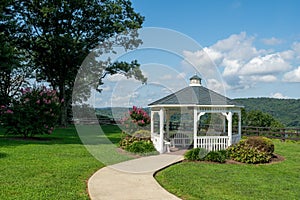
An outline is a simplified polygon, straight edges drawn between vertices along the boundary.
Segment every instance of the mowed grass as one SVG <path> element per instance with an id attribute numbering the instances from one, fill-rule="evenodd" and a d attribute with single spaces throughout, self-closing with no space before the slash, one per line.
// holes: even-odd
<path id="1" fill-rule="evenodd" d="M 40 199 L 61 199 L 89 199 L 86 182 L 93 173 L 104 166 L 102 163 L 97 160 L 89 153 L 81 142 L 74 127 L 62 128 L 55 130 L 53 134 L 49 136 L 43 136 L 38 140 L 25 140 L 3 135 L 3 130 L 0 129 L 0 200 L 15 199 L 25 200 Z M 117 144 L 120 130 L 111 126 L 102 127 L 105 131 L 111 137 L 113 142 Z"/>
<path id="2" fill-rule="evenodd" d="M 170 192 L 183 199 L 226 199 L 230 200 L 251 199 L 284 199 L 295 200 L 300 198 L 300 143 L 286 142 L 275 141 L 276 154 L 277 153 L 285 157 L 284 161 L 280 163 L 261 165 L 215 164 L 200 162 L 183 162 L 169 167 L 162 171 L 156 174 L 156 178 L 161 185 Z"/>

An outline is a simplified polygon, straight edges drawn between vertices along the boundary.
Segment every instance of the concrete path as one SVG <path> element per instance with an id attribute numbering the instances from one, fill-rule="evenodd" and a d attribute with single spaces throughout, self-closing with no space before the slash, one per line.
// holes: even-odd
<path id="1" fill-rule="evenodd" d="M 183 155 L 174 155 L 162 154 L 160 155 L 144 157 L 132 160 L 127 161 L 106 167 L 103 168 L 98 171 L 89 179 L 88 184 L 88 191 L 91 199 L 94 200 L 158 200 L 162 199 L 167 200 L 178 200 L 179 198 L 168 192 L 157 183 L 153 176 L 155 172 L 161 169 L 179 161 L 183 160 Z"/>

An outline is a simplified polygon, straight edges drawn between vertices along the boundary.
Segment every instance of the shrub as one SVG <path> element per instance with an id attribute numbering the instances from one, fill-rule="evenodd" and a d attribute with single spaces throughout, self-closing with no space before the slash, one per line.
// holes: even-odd
<path id="1" fill-rule="evenodd" d="M 125 134 L 125 138 L 124 136 L 119 143 L 120 147 L 123 149 L 125 149 L 129 146 L 134 142 L 136 141 L 140 141 L 142 139 L 135 137 Z"/>
<path id="2" fill-rule="evenodd" d="M 206 149 L 202 148 L 195 148 L 186 152 L 184 156 L 185 159 L 191 161 L 208 161 L 215 162 L 224 163 L 228 157 L 228 154 L 226 150 L 214 151 L 210 151 L 209 153 Z"/>
<path id="3" fill-rule="evenodd" d="M 131 145 L 127 146 L 125 150 L 126 150 L 133 153 L 146 153 L 155 152 L 156 150 L 153 144 L 150 140 L 143 140 L 139 141 L 134 141 Z"/>
<path id="4" fill-rule="evenodd" d="M 227 151 L 222 150 L 220 151 L 212 151 L 207 154 L 205 158 L 206 161 L 217 162 L 221 163 L 225 163 L 225 162 L 227 158 Z"/>
<path id="5" fill-rule="evenodd" d="M 136 123 L 140 126 L 145 126 L 149 124 L 150 124 L 150 120 L 151 120 L 149 116 L 142 108 L 138 108 L 135 106 L 133 106 L 132 111 L 129 112 L 131 119 L 133 119 L 135 123 Z"/>
<path id="6" fill-rule="evenodd" d="M 151 134 L 149 130 L 139 130 L 133 133 L 134 138 L 135 137 L 142 138 L 150 138 L 151 136 Z"/>
<path id="7" fill-rule="evenodd" d="M 208 152 L 205 149 L 201 148 L 196 148 L 189 150 L 184 154 L 184 158 L 187 160 L 192 161 L 197 161 L 204 160 L 204 159 Z"/>
<path id="8" fill-rule="evenodd" d="M 28 88 L 21 90 L 21 95 L 19 99 L 13 101 L 12 105 L 8 106 L 2 105 L 0 109 L 1 121 L 6 129 L 6 134 L 22 135 L 26 137 L 30 136 L 31 137 L 38 134 L 51 134 L 57 122 L 59 116 L 60 108 L 60 101 L 55 90 L 51 90 L 44 87 L 39 88 Z"/>
<path id="9" fill-rule="evenodd" d="M 260 163 L 266 163 L 270 161 L 273 156 L 274 149 L 274 145 L 272 141 L 270 139 L 263 137 L 249 137 L 248 139 L 242 140 L 238 143 L 228 148 L 229 156 L 234 160 L 239 162 L 255 164 Z"/>
<path id="10" fill-rule="evenodd" d="M 125 137 L 123 137 L 119 143 L 120 147 L 125 150 L 130 152 L 137 153 L 145 153 L 156 152 L 156 150 L 150 138 L 137 137 L 126 134 Z"/>

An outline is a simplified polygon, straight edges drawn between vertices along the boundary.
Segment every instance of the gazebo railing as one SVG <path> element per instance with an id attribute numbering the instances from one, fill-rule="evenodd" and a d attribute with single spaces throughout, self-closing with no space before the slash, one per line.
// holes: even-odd
<path id="1" fill-rule="evenodd" d="M 160 135 L 158 133 L 154 133 L 151 135 L 151 139 L 155 148 L 158 149 L 160 148 L 159 143 L 160 145 L 159 138 L 160 140 Z"/>
<path id="2" fill-rule="evenodd" d="M 199 148 L 203 148 L 209 151 L 216 151 L 226 149 L 228 147 L 228 143 L 229 137 L 227 136 L 198 136 L 197 139 L 197 147 Z"/>
<path id="3" fill-rule="evenodd" d="M 171 143 L 172 146 L 175 147 L 184 147 L 182 148 L 188 147 L 192 144 L 193 138 L 192 138 L 190 133 L 192 132 L 183 133 L 185 132 L 179 132 L 175 134 L 170 137 Z"/>

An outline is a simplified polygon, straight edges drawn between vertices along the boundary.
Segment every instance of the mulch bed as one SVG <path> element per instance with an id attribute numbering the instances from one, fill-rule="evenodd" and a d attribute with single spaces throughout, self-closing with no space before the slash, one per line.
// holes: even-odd
<path id="1" fill-rule="evenodd" d="M 255 164 L 258 165 L 265 165 L 278 163 L 284 161 L 285 159 L 284 157 L 278 154 L 274 154 L 270 162 L 269 163 L 265 163 Z M 226 160 L 225 164 L 247 164 L 245 163 L 244 163 L 232 160 Z"/>

